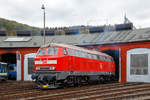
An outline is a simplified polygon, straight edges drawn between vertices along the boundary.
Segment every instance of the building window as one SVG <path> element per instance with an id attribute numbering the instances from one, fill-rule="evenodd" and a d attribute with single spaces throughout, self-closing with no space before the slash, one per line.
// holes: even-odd
<path id="1" fill-rule="evenodd" d="M 32 74 L 34 71 L 34 58 L 28 58 L 28 74 Z"/>
<path id="2" fill-rule="evenodd" d="M 131 61 L 130 65 L 131 63 L 130 67 L 131 65 L 130 70 L 130 74 L 133 75 L 147 75 L 148 73 L 148 54 L 131 54 Z"/>

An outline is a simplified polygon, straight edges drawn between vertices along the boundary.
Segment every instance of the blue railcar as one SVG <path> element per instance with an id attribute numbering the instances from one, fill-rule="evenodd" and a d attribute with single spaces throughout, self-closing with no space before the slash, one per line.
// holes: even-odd
<path id="1" fill-rule="evenodd" d="M 116 32 L 117 31 L 128 30 L 132 30 L 133 28 L 133 23 L 128 23 L 126 24 L 119 24 L 115 25 Z"/>
<path id="2" fill-rule="evenodd" d="M 16 35 L 19 36 L 31 36 L 31 31 L 16 31 Z"/>
<path id="3" fill-rule="evenodd" d="M 7 63 L 0 62 L 0 80 L 7 80 L 8 78 L 8 72 L 7 67 Z"/>
<path id="4" fill-rule="evenodd" d="M 7 35 L 6 31 L 0 30 L 0 36 L 6 36 Z"/>
<path id="5" fill-rule="evenodd" d="M 104 32 L 105 28 L 105 26 L 99 26 L 95 27 L 89 27 L 89 32 L 91 33 L 95 33 Z"/>
<path id="6" fill-rule="evenodd" d="M 11 79 L 16 79 L 16 73 L 17 75 L 16 68 L 16 64 L 9 64 L 8 67 L 8 78 Z"/>
<path id="7" fill-rule="evenodd" d="M 65 29 L 65 34 L 68 35 L 72 35 L 79 34 L 80 33 L 79 29 L 67 29 L 66 31 Z"/>
<path id="8" fill-rule="evenodd" d="M 45 35 L 47 36 L 51 36 L 55 35 L 55 30 L 53 29 L 49 30 L 45 30 Z M 44 32 L 43 34 L 43 30 L 40 32 L 43 37 Z"/>

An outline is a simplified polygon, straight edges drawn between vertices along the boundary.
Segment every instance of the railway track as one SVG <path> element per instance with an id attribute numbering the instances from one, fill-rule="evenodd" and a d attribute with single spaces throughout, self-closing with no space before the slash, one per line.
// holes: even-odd
<path id="1" fill-rule="evenodd" d="M 20 82 L 11 81 L 4 83 L 0 83 L 0 91 L 6 90 L 17 89 L 28 88 L 35 87 L 35 84 L 32 82 Z"/>
<path id="2" fill-rule="evenodd" d="M 18 90 L 14 89 L 13 91 L 9 90 L 3 91 L 5 93 L 1 93 L 0 99 L 1 98 L 5 99 L 9 99 L 12 98 L 10 99 L 14 98 L 15 99 L 23 97 L 26 98 L 24 97 L 29 97 L 30 94 L 30 96 L 43 95 L 51 93 L 55 93 L 62 92 L 71 91 L 71 89 L 73 89 L 73 88 L 61 89 L 51 90 L 42 91 L 42 90 L 35 88 L 31 88 L 25 89 L 27 88 L 21 89 L 19 88 Z M 92 87 L 91 85 L 91 89 L 93 86 L 93 88 L 99 86 L 97 85 L 93 85 Z M 78 88 L 74 88 L 74 89 L 74 90 L 80 90 Z M 85 86 L 84 86 L 81 88 L 89 88 Z M 116 84 L 118 84 L 117 82 Z M 108 85 L 110 85 L 109 83 Z"/>
<path id="3" fill-rule="evenodd" d="M 37 88 L 35 84 L 30 82 L 29 83 L 25 83 L 21 82 L 20 83 L 16 83 L 10 84 L 6 86 L 4 85 L 0 85 L 0 90 L 2 90 L 4 91 L 0 92 L 0 99 L 3 100 L 63 100 L 87 100 L 100 99 L 104 100 L 121 99 L 130 99 L 134 100 L 135 99 L 140 98 L 140 100 L 144 99 L 146 100 L 150 99 L 150 84 L 142 83 L 123 83 L 125 84 L 118 83 L 100 84 L 94 85 L 90 85 L 79 87 L 73 87 L 62 89 L 45 90 L 41 90 Z M 7 87 L 5 90 L 2 88 L 4 88 Z M 16 85 L 17 85 L 17 87 L 13 87 Z M 10 90 L 9 88 L 10 86 Z"/>

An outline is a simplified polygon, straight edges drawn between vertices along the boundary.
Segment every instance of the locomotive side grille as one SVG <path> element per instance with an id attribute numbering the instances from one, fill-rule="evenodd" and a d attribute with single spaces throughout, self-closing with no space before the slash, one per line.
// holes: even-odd
<path id="1" fill-rule="evenodd" d="M 36 70 L 46 71 L 51 70 L 55 70 L 55 67 L 53 66 L 48 67 L 46 66 L 47 67 L 41 66 L 43 67 L 36 67 Z"/>
<path id="2" fill-rule="evenodd" d="M 49 70 L 49 67 L 40 67 L 40 70 Z"/>

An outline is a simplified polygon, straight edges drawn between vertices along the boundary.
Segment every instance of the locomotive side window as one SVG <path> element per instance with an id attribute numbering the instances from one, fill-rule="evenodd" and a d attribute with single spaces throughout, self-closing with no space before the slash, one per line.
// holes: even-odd
<path id="1" fill-rule="evenodd" d="M 79 55 L 79 57 L 83 57 L 83 53 L 80 51 L 78 51 Z"/>
<path id="2" fill-rule="evenodd" d="M 94 59 L 98 60 L 97 59 L 105 61 L 110 60 L 109 58 L 102 56 L 100 56 L 98 55 L 85 52 L 73 49 L 69 49 L 68 47 L 68 54 L 71 56 L 81 57 L 85 58 Z M 64 51 L 63 50 L 63 52 L 64 52 Z"/>
<path id="3" fill-rule="evenodd" d="M 99 56 L 100 61 L 101 60 L 104 60 L 103 56 Z"/>
<path id="4" fill-rule="evenodd" d="M 113 58 L 111 58 L 111 61 L 114 62 Z"/>
<path id="5" fill-rule="evenodd" d="M 112 61 L 112 59 L 110 58 L 108 58 L 108 61 Z"/>
<path id="6" fill-rule="evenodd" d="M 48 48 L 48 50 L 47 54 L 50 55 L 56 55 L 58 50 L 57 49 L 59 48 Z"/>
<path id="7" fill-rule="evenodd" d="M 80 57 L 79 52 L 78 50 L 75 50 L 77 58 L 78 57 Z"/>
<path id="8" fill-rule="evenodd" d="M 74 52 L 73 51 L 74 55 L 75 56 L 79 57 L 78 51 L 77 50 L 73 50 Z"/>
<path id="9" fill-rule="evenodd" d="M 110 59 L 104 56 L 99 56 L 99 59 L 103 61 L 108 61 Z"/>
<path id="10" fill-rule="evenodd" d="M 80 50 L 79 53 L 79 57 L 83 57 L 83 55 L 81 54 L 83 54 Z"/>
<path id="11" fill-rule="evenodd" d="M 107 61 L 112 61 L 110 60 L 112 59 L 107 57 Z"/>
<path id="12" fill-rule="evenodd" d="M 94 59 L 93 53 L 92 55 L 91 53 L 91 58 Z"/>
<path id="13" fill-rule="evenodd" d="M 86 58 L 90 58 L 90 54 L 88 53 L 86 53 Z"/>
<path id="14" fill-rule="evenodd" d="M 63 54 L 66 55 L 67 55 L 67 53 L 66 48 L 63 48 Z"/>
<path id="15" fill-rule="evenodd" d="M 104 57 L 104 61 L 108 61 L 108 58 L 106 57 Z"/>
<path id="16" fill-rule="evenodd" d="M 73 49 L 71 49 L 71 55 L 74 56 L 75 56 L 75 53 Z"/>
<path id="17" fill-rule="evenodd" d="M 73 54 L 73 50 L 72 49 L 68 49 L 68 54 L 71 56 L 75 55 Z"/>
<path id="18" fill-rule="evenodd" d="M 105 61 L 108 61 L 108 59 L 109 58 L 105 57 Z"/>
<path id="19" fill-rule="evenodd" d="M 93 59 L 98 59 L 95 57 L 97 56 L 93 54 Z"/>
<path id="20" fill-rule="evenodd" d="M 98 60 L 99 59 L 99 55 L 96 55 L 96 59 Z"/>
<path id="21" fill-rule="evenodd" d="M 83 51 L 84 58 L 88 58 L 88 53 L 84 52 Z"/>
<path id="22" fill-rule="evenodd" d="M 44 55 L 46 51 L 46 50 L 47 49 L 43 48 L 42 49 L 41 48 L 37 54 L 38 55 Z"/>
<path id="23" fill-rule="evenodd" d="M 71 55 L 71 49 L 68 48 L 68 54 Z"/>

